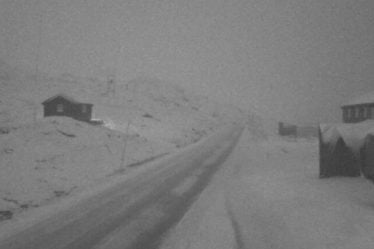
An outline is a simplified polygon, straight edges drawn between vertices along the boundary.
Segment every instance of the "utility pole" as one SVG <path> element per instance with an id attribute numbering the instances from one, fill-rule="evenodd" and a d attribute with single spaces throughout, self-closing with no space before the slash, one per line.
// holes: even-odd
<path id="1" fill-rule="evenodd" d="M 35 84 L 37 84 L 39 79 L 39 71 L 40 55 L 41 51 L 42 35 L 43 16 L 43 14 L 41 11 L 38 15 L 38 27 L 37 40 L 36 51 L 35 68 Z"/>
<path id="2" fill-rule="evenodd" d="M 125 132 L 124 143 L 123 152 L 122 150 L 121 160 L 120 169 L 124 170 L 126 165 L 125 164 L 125 158 L 127 150 L 128 144 L 128 140 L 130 139 L 130 135 L 129 132 L 130 126 L 132 122 L 132 119 L 129 115 L 129 117 L 126 128 Z M 132 90 L 132 96 L 134 96 L 134 102 L 136 101 L 137 93 L 136 89 L 136 85 L 134 85 L 134 87 Z"/>
<path id="3" fill-rule="evenodd" d="M 121 23 L 121 22 L 119 22 L 120 24 L 116 27 L 120 29 L 117 33 L 118 35 L 117 39 L 117 43 L 114 62 L 115 63 L 114 68 L 114 83 L 113 81 L 114 86 L 113 90 L 115 93 L 115 86 L 116 82 L 118 79 L 118 67 L 122 53 L 123 47 L 121 40 L 121 34 L 122 28 L 120 27 Z M 130 137 L 129 131 L 130 127 L 132 121 L 130 116 L 129 115 L 125 132 L 124 143 L 123 151 L 122 151 L 120 163 L 120 170 L 124 170 L 126 165 L 125 164 L 126 154 L 128 145 L 128 141 Z M 114 98 L 116 96 L 113 96 L 113 100 Z"/>
<path id="4" fill-rule="evenodd" d="M 121 157 L 120 169 L 123 169 L 124 170 L 126 165 L 125 164 L 125 160 L 126 152 L 128 143 L 129 135 L 130 137 L 129 132 L 129 128 L 131 123 L 131 119 L 130 118 L 127 124 L 125 134 L 124 141 L 124 145 Z"/>
<path id="5" fill-rule="evenodd" d="M 111 74 L 109 74 L 107 78 L 107 87 L 105 95 L 110 99 L 114 99 L 115 98 L 116 86 L 116 81 L 115 76 L 114 76 Z"/>

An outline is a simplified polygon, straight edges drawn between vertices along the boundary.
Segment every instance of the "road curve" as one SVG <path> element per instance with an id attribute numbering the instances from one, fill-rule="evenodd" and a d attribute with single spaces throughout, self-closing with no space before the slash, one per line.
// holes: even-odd
<path id="1" fill-rule="evenodd" d="M 45 219 L 42 219 L 34 225 L 18 232 L 5 237 L 0 237 L 0 248 L 9 249 L 80 249 L 151 248 L 157 248 L 163 236 L 175 223 L 179 221 L 200 193 L 208 184 L 211 178 L 231 152 L 238 140 L 243 129 L 240 125 L 226 128 L 193 146 L 189 147 L 177 154 L 169 157 L 145 172 L 118 184 L 96 195 L 82 200 L 76 205 Z"/>

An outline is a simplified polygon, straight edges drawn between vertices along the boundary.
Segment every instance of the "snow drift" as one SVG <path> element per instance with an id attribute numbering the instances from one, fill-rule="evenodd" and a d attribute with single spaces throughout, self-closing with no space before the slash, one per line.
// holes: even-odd
<path id="1" fill-rule="evenodd" d="M 121 167 L 125 140 L 127 140 L 127 148 L 125 160 L 122 166 L 131 165 L 151 157 L 171 151 L 171 146 L 168 148 L 161 144 L 135 135 L 126 136 L 125 134 L 102 127 L 94 126 L 65 117 L 51 117 L 36 123 L 12 127 L 2 127 L 0 138 L 0 163 L 1 167 L 0 182 L 0 210 L 8 210 L 25 209 L 38 206 L 57 197 L 68 195 L 72 191 L 96 180 L 105 177 Z"/>

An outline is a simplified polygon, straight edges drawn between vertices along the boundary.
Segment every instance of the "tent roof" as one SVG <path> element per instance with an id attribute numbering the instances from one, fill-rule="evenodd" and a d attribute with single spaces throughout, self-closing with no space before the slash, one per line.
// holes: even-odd
<path id="1" fill-rule="evenodd" d="M 320 127 L 322 134 L 322 138 L 324 143 L 335 144 L 340 137 L 342 137 L 344 141 L 347 145 L 356 154 L 358 154 L 360 149 L 364 142 L 365 137 L 370 134 L 374 134 L 374 121 L 371 120 L 366 121 L 354 124 L 321 124 Z"/>

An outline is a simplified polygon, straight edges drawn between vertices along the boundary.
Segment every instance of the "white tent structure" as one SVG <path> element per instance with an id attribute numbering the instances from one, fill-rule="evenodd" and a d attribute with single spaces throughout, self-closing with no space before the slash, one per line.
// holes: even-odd
<path id="1" fill-rule="evenodd" d="M 336 176 L 356 176 L 363 175 L 368 178 L 374 177 L 374 156 L 372 156 L 374 149 L 374 120 L 370 120 L 355 124 L 328 124 L 320 125 L 319 129 L 320 147 L 320 178 Z"/>

